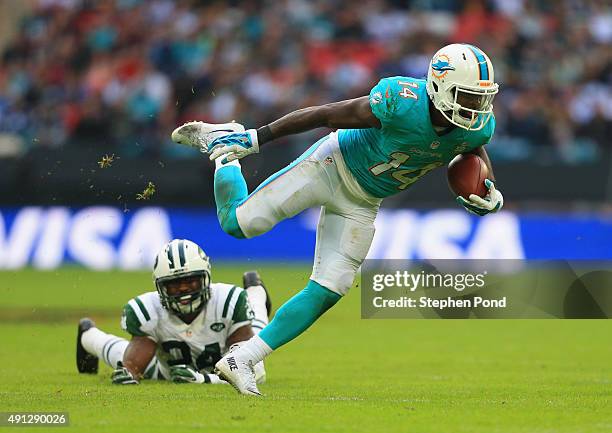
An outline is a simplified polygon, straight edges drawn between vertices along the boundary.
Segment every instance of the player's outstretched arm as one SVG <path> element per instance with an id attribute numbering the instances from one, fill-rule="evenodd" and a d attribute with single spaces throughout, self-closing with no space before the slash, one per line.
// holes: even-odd
<path id="1" fill-rule="evenodd" d="M 319 106 L 308 107 L 294 111 L 271 123 L 258 129 L 257 133 L 260 145 L 266 142 L 280 137 L 298 133 L 321 127 L 337 129 L 381 128 L 381 123 L 371 111 L 368 95 L 359 98 L 331 103 Z"/>
<path id="2" fill-rule="evenodd" d="M 381 128 L 380 120 L 372 113 L 368 96 L 323 105 L 304 108 L 294 111 L 269 124 L 256 129 L 251 129 L 244 132 L 226 135 L 213 140 L 208 147 L 211 161 L 223 156 L 224 162 L 242 158 L 252 153 L 258 153 L 260 146 L 277 138 L 323 127 L 339 129 Z"/>
<path id="3" fill-rule="evenodd" d="M 155 342 L 148 337 L 140 336 L 133 336 L 125 351 L 122 363 L 113 373 L 112 378 L 113 383 L 118 384 L 137 384 L 155 353 L 157 346 Z"/>

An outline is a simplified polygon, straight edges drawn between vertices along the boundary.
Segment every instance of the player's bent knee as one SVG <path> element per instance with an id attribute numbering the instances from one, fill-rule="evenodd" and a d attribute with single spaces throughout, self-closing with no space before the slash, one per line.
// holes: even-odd
<path id="1" fill-rule="evenodd" d="M 248 225 L 248 232 L 251 237 L 257 236 L 265 233 L 269 231 L 274 227 L 274 222 L 270 219 L 262 216 L 258 216 L 249 220 Z"/>
<path id="2" fill-rule="evenodd" d="M 254 198 L 237 204 L 234 213 L 240 228 L 245 237 L 252 238 L 268 232 L 282 219 L 277 216 L 272 208 L 255 196 Z"/>
<path id="3" fill-rule="evenodd" d="M 234 237 L 241 239 L 246 238 L 240 227 L 237 220 L 236 215 L 236 208 L 233 204 L 220 210 L 217 215 L 220 225 L 224 232 Z"/>
<path id="4" fill-rule="evenodd" d="M 313 281 L 330 291 L 340 296 L 346 295 L 352 286 L 354 282 L 357 270 L 357 268 L 349 267 L 351 268 L 346 269 L 342 267 L 333 266 L 334 262 L 331 265 L 318 268 L 311 277 Z"/>
<path id="5" fill-rule="evenodd" d="M 237 228 L 230 224 L 225 223 L 225 225 L 222 221 L 221 226 L 225 233 L 226 233 L 236 238 L 240 239 L 244 239 L 245 237 L 240 228 Z"/>

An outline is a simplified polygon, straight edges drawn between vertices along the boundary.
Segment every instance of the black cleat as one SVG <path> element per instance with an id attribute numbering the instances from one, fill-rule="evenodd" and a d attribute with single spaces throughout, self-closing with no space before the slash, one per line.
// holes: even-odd
<path id="1" fill-rule="evenodd" d="M 77 335 L 76 356 L 76 362 L 79 373 L 97 374 L 98 370 L 99 358 L 87 352 L 81 343 L 81 337 L 84 332 L 95 326 L 95 323 L 90 318 L 82 318 L 79 322 Z"/>
<path id="2" fill-rule="evenodd" d="M 268 317 L 270 317 L 272 310 L 271 302 L 269 293 L 262 280 L 257 270 L 248 271 L 243 274 L 243 286 L 245 290 L 250 287 L 255 286 L 262 286 L 266 294 L 266 300 L 265 304 L 267 312 Z"/>

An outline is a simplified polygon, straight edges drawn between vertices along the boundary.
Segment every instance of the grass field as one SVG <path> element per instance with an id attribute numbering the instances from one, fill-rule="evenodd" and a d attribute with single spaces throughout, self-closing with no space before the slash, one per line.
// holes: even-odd
<path id="1" fill-rule="evenodd" d="M 76 324 L 80 316 L 91 315 L 102 329 L 122 335 L 119 325 L 120 308 L 129 297 L 152 289 L 149 273 L 98 273 L 69 268 L 51 272 L 21 271 L 0 273 L 0 411 L 68 411 L 72 430 L 80 432 L 344 432 L 472 432 L 501 433 L 574 432 L 612 432 L 612 321 L 448 320 L 361 320 L 357 288 L 303 336 L 271 356 L 267 362 L 268 382 L 261 386 L 265 399 L 242 397 L 229 387 L 148 382 L 136 387 L 112 386 L 109 380 L 110 368 L 103 366 L 98 376 L 78 376 L 74 360 Z M 272 294 L 276 307 L 305 284 L 309 267 L 278 268 L 265 266 L 259 268 Z M 244 268 L 237 266 L 215 266 L 214 280 L 239 283 Z M 14 430 L 42 432 L 44 428 Z"/>

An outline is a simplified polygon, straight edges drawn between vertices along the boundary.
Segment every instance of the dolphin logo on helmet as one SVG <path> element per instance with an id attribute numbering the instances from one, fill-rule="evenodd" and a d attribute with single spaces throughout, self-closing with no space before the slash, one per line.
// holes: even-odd
<path id="1" fill-rule="evenodd" d="M 449 62 L 441 59 L 437 59 L 437 60 L 432 66 L 433 69 L 438 71 L 455 70 L 455 67 L 451 66 Z"/>
<path id="2" fill-rule="evenodd" d="M 452 71 L 456 69 L 455 67 L 450 64 L 450 60 L 448 56 L 444 54 L 440 54 L 432 61 L 431 68 L 433 70 L 439 72 L 439 74 L 433 74 L 438 78 L 442 78 L 446 75 L 448 71 Z"/>

